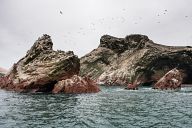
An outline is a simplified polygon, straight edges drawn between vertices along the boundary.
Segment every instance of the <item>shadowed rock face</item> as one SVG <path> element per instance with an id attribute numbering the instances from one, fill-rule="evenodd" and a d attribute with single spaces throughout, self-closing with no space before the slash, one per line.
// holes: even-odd
<path id="1" fill-rule="evenodd" d="M 75 74 L 72 78 L 60 81 L 55 85 L 53 91 L 51 92 L 56 93 L 76 93 L 74 94 L 81 93 L 96 93 L 100 91 L 100 90 L 96 82 L 95 82 L 89 78 L 87 77 L 80 77 L 76 75 Z"/>
<path id="2" fill-rule="evenodd" d="M 86 75 L 90 76 L 94 79 L 103 84 L 108 85 L 128 85 L 128 83 L 132 83 L 134 85 L 143 84 L 148 85 L 146 84 L 151 84 L 158 81 L 162 76 L 172 69 L 176 67 L 184 72 L 185 76 L 182 83 L 188 84 L 192 84 L 192 79 L 190 78 L 192 75 L 192 48 L 188 46 L 184 47 L 166 46 L 155 43 L 146 36 L 142 35 L 135 34 L 137 35 L 130 35 L 123 38 L 118 38 L 107 35 L 102 36 L 101 38 L 99 47 L 83 57 L 82 57 L 80 61 L 81 65 L 80 73 L 82 76 Z"/>
<path id="3" fill-rule="evenodd" d="M 156 89 L 164 90 L 167 89 L 180 89 L 181 87 L 182 82 L 183 78 L 181 77 L 183 77 L 182 72 L 178 70 L 176 69 L 177 68 L 173 69 L 167 73 L 155 84 L 153 88 Z"/>
<path id="4" fill-rule="evenodd" d="M 0 79 L 0 87 L 4 89 L 11 90 L 13 90 L 21 92 L 48 92 L 52 90 L 57 82 L 57 81 L 69 78 L 74 75 L 79 73 L 80 64 L 77 56 L 72 53 L 74 52 L 54 51 L 52 48 L 53 44 L 51 39 L 49 35 L 43 35 L 42 37 L 38 39 L 27 53 L 26 56 L 21 59 L 16 63 L 13 66 L 9 73 L 4 77 Z"/>

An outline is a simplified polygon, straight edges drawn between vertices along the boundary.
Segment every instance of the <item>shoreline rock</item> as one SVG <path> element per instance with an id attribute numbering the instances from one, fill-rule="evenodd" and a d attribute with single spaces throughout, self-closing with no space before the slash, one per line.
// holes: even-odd
<path id="1" fill-rule="evenodd" d="M 138 85 L 134 84 L 130 84 L 132 83 L 128 84 L 126 88 L 124 89 L 131 90 L 138 90 Z"/>
<path id="2" fill-rule="evenodd" d="M 60 81 L 56 84 L 55 85 L 52 91 L 54 93 L 65 93 L 69 94 L 68 93 L 72 94 L 75 93 L 73 94 L 82 93 L 96 93 L 100 91 L 99 87 L 98 86 L 94 81 L 87 77 L 80 77 L 76 75 L 75 74 L 72 78 Z"/>
<path id="3" fill-rule="evenodd" d="M 183 81 L 182 73 L 177 69 L 175 68 L 173 69 L 167 73 L 154 85 L 153 89 L 157 89 L 164 90 L 170 89 L 172 90 L 181 89 L 182 79 Z"/>

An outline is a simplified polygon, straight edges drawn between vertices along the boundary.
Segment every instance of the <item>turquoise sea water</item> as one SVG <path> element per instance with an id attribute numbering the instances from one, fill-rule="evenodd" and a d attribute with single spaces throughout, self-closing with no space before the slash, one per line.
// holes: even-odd
<path id="1" fill-rule="evenodd" d="M 123 90 L 125 89 L 118 87 L 101 87 L 102 91 L 96 94 L 81 94 L 75 95 L 55 94 L 26 94 L 9 92 L 0 90 L 0 128 L 60 128 L 117 128 L 172 128 L 192 128 L 192 88 L 184 88 L 180 91 L 161 91 L 153 90 L 149 88 L 141 88 L 136 91 Z"/>

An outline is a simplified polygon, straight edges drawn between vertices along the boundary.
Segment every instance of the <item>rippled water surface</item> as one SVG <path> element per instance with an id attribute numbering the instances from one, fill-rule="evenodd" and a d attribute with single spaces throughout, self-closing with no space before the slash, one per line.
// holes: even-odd
<path id="1" fill-rule="evenodd" d="M 178 128 L 192 128 L 192 88 L 184 88 L 180 91 L 161 91 L 153 90 L 149 88 L 142 88 L 136 91 L 129 91 L 122 88 L 116 87 L 109 88 L 105 87 L 101 87 L 102 91 L 96 94 L 81 94 L 75 95 L 55 94 L 24 94 L 8 92 L 0 90 L 0 128 L 10 128 L 14 127 L 23 128 L 35 128 L 39 127 L 50 128 L 54 127 L 75 128 L 84 128 L 88 127 L 93 128 L 113 128 L 117 127 L 122 128 L 137 128 L 160 127 L 171 128 L 169 127 Z"/>

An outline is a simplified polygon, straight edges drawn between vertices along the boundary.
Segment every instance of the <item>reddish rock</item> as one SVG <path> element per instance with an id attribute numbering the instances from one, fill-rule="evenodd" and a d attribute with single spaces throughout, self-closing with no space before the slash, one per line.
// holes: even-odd
<path id="1" fill-rule="evenodd" d="M 133 90 L 138 90 L 138 85 L 137 84 L 133 84 L 129 83 L 127 87 L 124 89 Z"/>
<path id="2" fill-rule="evenodd" d="M 75 74 L 72 78 L 60 81 L 55 85 L 53 91 L 51 92 L 56 93 L 96 93 L 100 91 L 100 90 L 97 84 L 92 80 L 88 77 L 80 77 L 76 75 Z"/>
<path id="3" fill-rule="evenodd" d="M 179 89 L 181 88 L 182 80 L 183 80 L 182 73 L 177 69 L 175 68 L 173 69 L 167 73 L 155 84 L 153 88 L 155 89 L 159 89 L 163 90 L 168 89 Z"/>
<path id="4" fill-rule="evenodd" d="M 79 73 L 80 65 L 80 63 L 78 57 L 71 52 L 66 52 L 58 50 L 59 51 L 54 51 L 52 48 L 53 44 L 51 39 L 49 35 L 43 35 L 42 37 L 38 39 L 24 57 L 14 64 L 11 70 L 7 73 L 5 77 L 0 78 L 0 88 L 19 92 L 51 92 L 54 86 L 57 82 L 58 81 L 72 77 L 74 75 Z"/>

